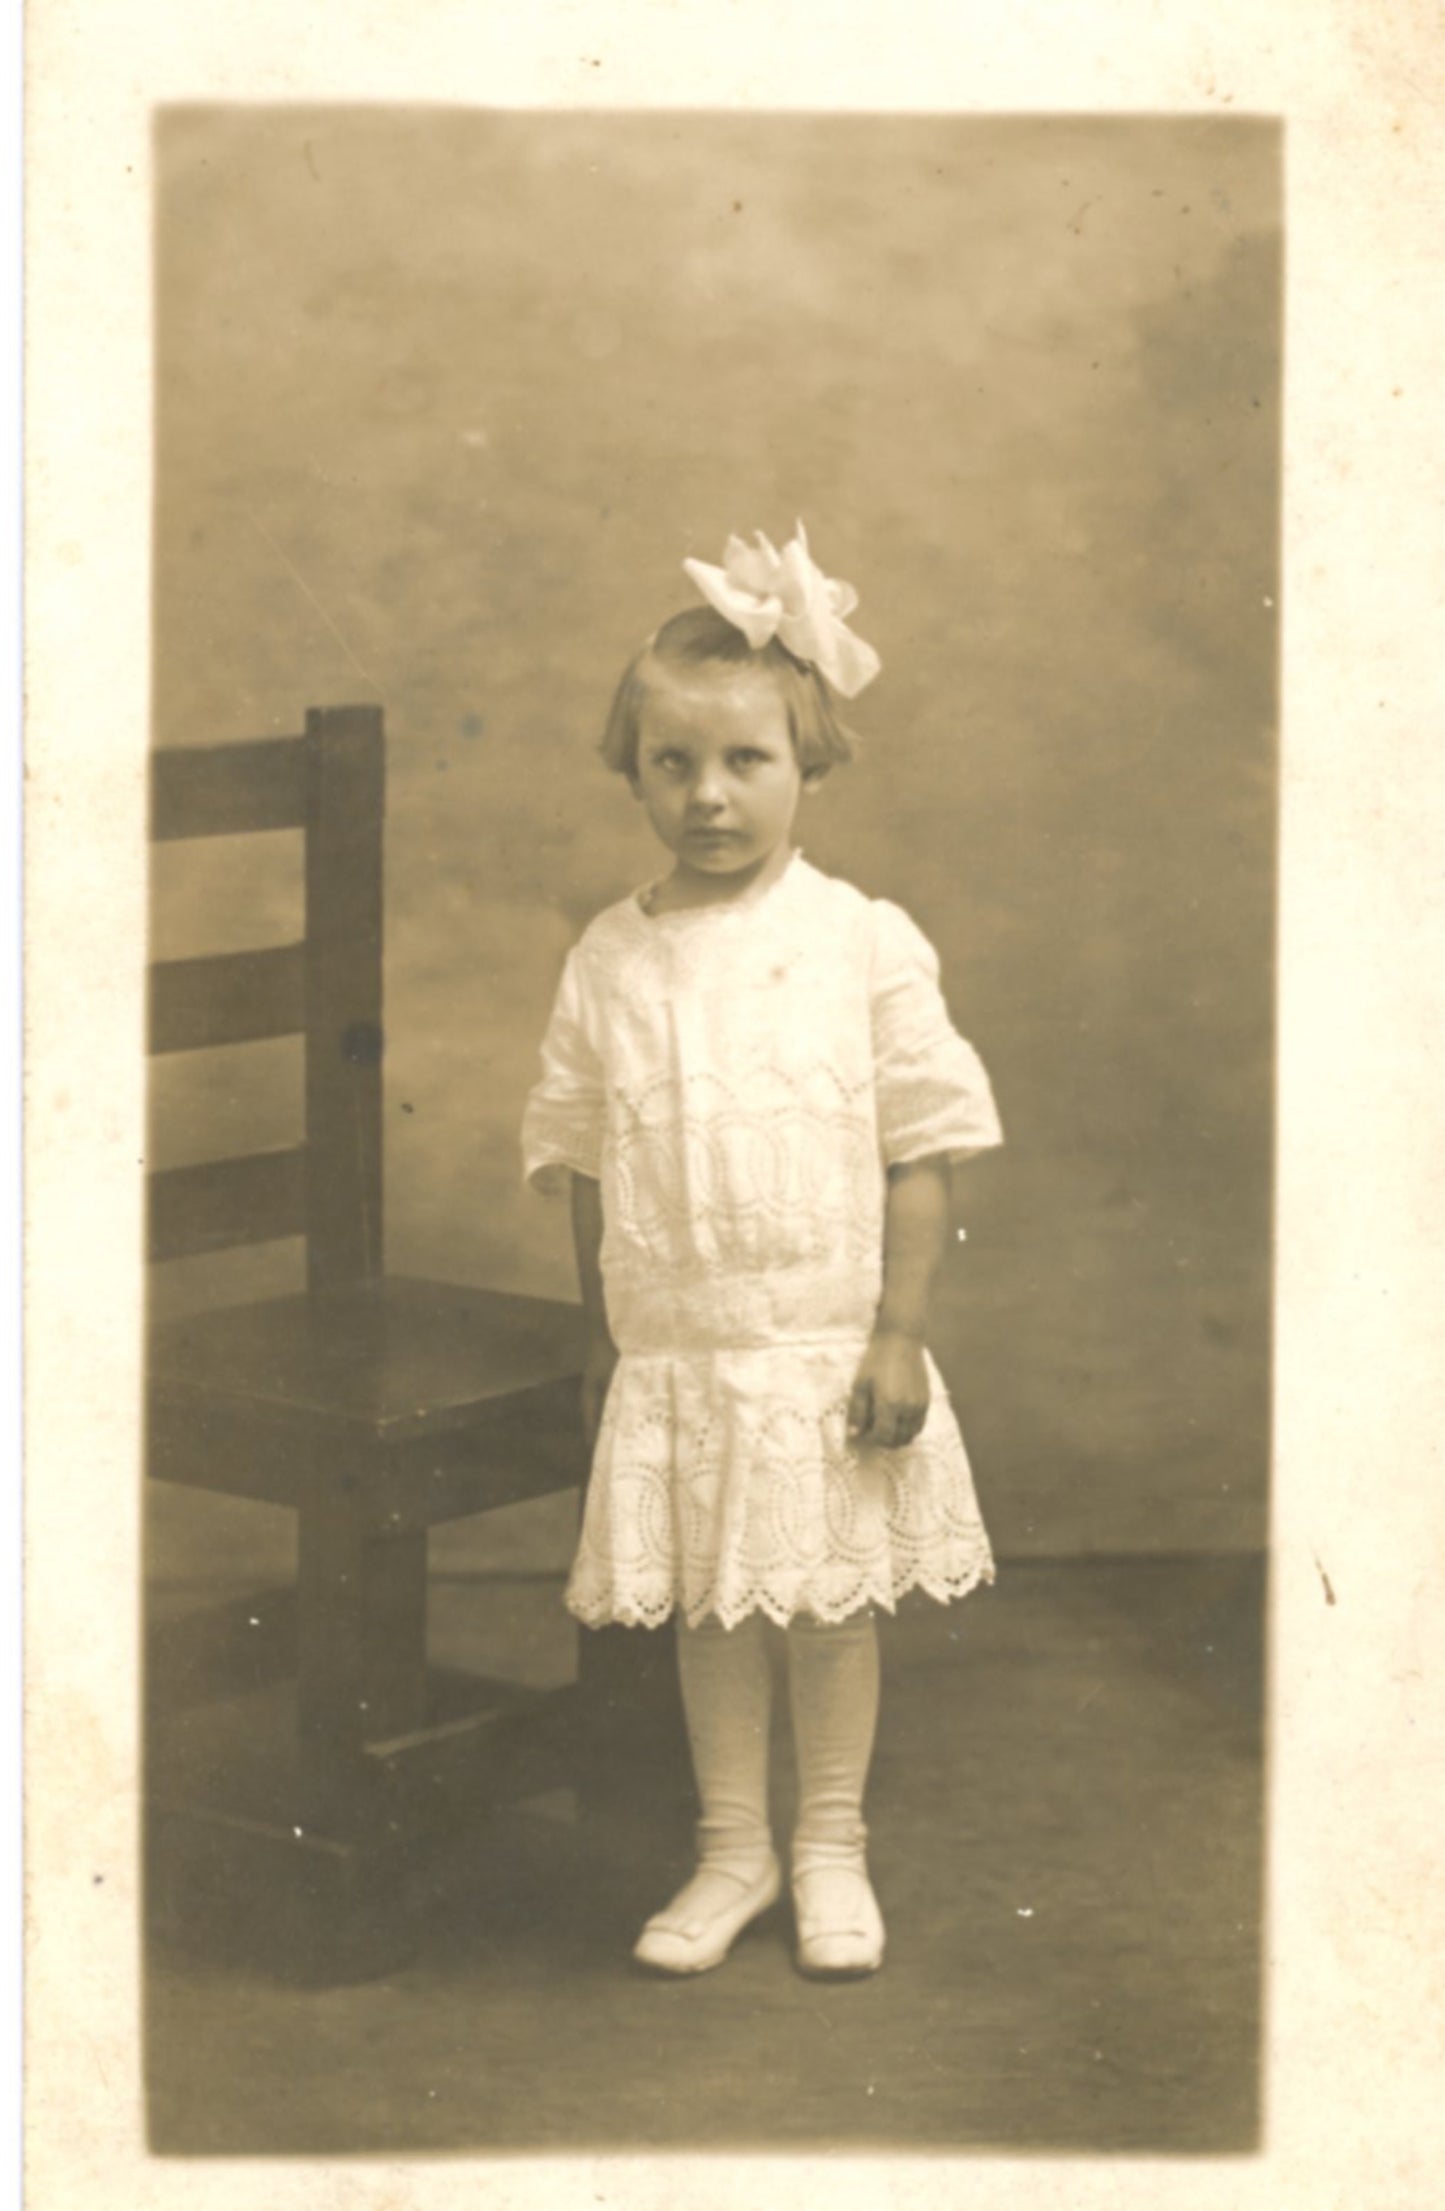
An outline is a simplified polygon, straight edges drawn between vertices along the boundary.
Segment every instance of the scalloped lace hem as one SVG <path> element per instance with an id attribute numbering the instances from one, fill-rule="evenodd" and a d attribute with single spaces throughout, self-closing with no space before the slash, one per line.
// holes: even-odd
<path id="1" fill-rule="evenodd" d="M 877 1606 L 891 1614 L 901 1599 L 915 1590 L 941 1603 L 956 1601 L 981 1586 L 992 1585 L 997 1575 L 993 1556 L 986 1554 L 952 1572 L 920 1562 L 893 1578 L 885 1588 L 862 1582 L 837 1595 L 804 1592 L 781 1595 L 762 1585 L 720 1600 L 710 1592 L 689 1604 L 672 1590 L 655 1596 L 583 1591 L 568 1587 L 566 1607 L 584 1626 L 622 1625 L 658 1629 L 677 1611 L 692 1627 L 712 1615 L 727 1629 L 758 1611 L 782 1628 L 802 1613 L 829 1625 L 837 1624 L 866 1606 Z"/>

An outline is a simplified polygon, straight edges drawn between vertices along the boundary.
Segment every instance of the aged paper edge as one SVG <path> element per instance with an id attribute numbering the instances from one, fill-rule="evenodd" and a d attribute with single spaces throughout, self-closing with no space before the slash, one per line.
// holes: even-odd
<path id="1" fill-rule="evenodd" d="M 911 0 L 906 8 L 710 0 L 548 0 L 486 9 L 260 1 L 242 15 L 140 0 L 124 11 L 30 10 L 28 63 L 27 1462 L 28 2198 L 38 2211 L 97 2205 L 770 2203 L 816 2185 L 836 2203 L 1371 2205 L 1433 2202 L 1441 2155 L 1440 1885 L 1429 1880 L 1445 1816 L 1430 1692 L 1442 1655 L 1441 1508 L 1434 1400 L 1444 1178 L 1432 1164 L 1445 903 L 1440 882 L 1439 517 L 1430 494 L 1432 368 L 1441 351 L 1438 239 L 1445 213 L 1439 20 L 1428 3 L 1097 0 L 1066 13 L 1039 0 Z M 140 2125 L 135 1833 L 142 760 L 147 736 L 150 112 L 170 101 L 1238 114 L 1281 116 L 1286 124 L 1288 309 L 1283 690 L 1285 698 L 1276 1494 L 1274 1532 L 1268 2146 L 1258 2158 L 1217 2162 L 834 2156 L 173 2162 L 146 2157 Z"/>

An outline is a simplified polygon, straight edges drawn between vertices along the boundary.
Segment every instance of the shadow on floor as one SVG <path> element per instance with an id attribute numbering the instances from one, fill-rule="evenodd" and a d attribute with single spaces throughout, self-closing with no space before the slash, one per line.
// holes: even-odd
<path id="1" fill-rule="evenodd" d="M 884 1627 L 884 1709 L 870 1801 L 873 1872 L 890 1931 L 887 1965 L 874 1981 L 828 1987 L 794 1972 L 785 1904 L 749 1930 L 720 1971 L 678 1984 L 636 1974 L 627 1955 L 639 1924 L 687 1870 L 691 1806 L 675 1760 L 628 1794 L 583 1808 L 568 1790 L 496 1816 L 438 1856 L 418 1882 L 419 1955 L 391 1979 L 321 1992 L 279 1987 L 214 1929 L 160 1936 L 148 1960 L 146 2042 L 151 2149 L 162 2156 L 684 2149 L 1240 2153 L 1258 2145 L 1264 1565 L 1258 1557 L 1031 1561 L 1001 1568 L 998 1585 L 950 1608 L 912 1603 Z M 787 1832 L 787 1739 L 780 1711 L 775 1741 L 780 1821 Z"/>

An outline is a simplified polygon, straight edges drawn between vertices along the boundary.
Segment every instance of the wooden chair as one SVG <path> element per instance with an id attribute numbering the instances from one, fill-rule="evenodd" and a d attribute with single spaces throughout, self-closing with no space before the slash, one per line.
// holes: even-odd
<path id="1" fill-rule="evenodd" d="M 405 1881 L 450 1780 L 475 1793 L 560 1779 L 569 1753 L 567 1700 L 428 1672 L 426 1642 L 428 1529 L 439 1523 L 579 1485 L 585 1465 L 576 1394 L 582 1332 L 575 1306 L 382 1272 L 382 935 L 383 721 L 374 706 L 309 712 L 303 736 L 154 754 L 151 833 L 159 841 L 298 827 L 305 833 L 305 940 L 282 948 L 154 964 L 150 974 L 149 1049 L 157 1055 L 290 1035 L 305 1039 L 305 1139 L 294 1146 L 149 1175 L 149 1256 L 155 1262 L 300 1234 L 306 1241 L 305 1292 L 172 1320 L 149 1331 L 146 1458 L 151 1478 L 286 1506 L 297 1514 L 299 1573 L 288 1602 L 249 1605 L 243 1628 L 255 1695 L 174 1711 L 159 1657 L 148 1671 L 151 1887 L 200 1865 L 246 1896 L 290 1897 L 283 1941 L 297 1972 L 327 1980 L 377 1971 L 406 1953 Z"/>

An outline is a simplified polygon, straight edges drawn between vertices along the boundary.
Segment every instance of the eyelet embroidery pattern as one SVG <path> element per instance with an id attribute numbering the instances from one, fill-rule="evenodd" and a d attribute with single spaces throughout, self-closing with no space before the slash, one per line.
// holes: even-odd
<path id="1" fill-rule="evenodd" d="M 856 1339 L 699 1359 L 631 1358 L 620 1363 L 604 1413 L 583 1532 L 567 1591 L 567 1605 L 584 1623 L 658 1626 L 677 1607 L 692 1625 L 711 1612 L 729 1627 L 756 1609 L 782 1624 L 802 1610 L 831 1623 L 870 1603 L 891 1611 L 912 1588 L 946 1601 L 994 1579 L 994 1565 L 961 1440 L 937 1367 L 928 1359 L 932 1398 L 925 1428 L 913 1444 L 896 1450 L 850 1444 L 846 1436 L 846 1402 L 863 1343 Z"/>
<path id="2" fill-rule="evenodd" d="M 603 1260 L 618 1343 L 627 1349 L 673 1345 L 672 1329 L 657 1338 L 656 1306 L 707 1286 L 726 1301 L 734 1292 L 755 1320 L 719 1313 L 710 1327 L 698 1315 L 699 1347 L 809 1328 L 833 1313 L 837 1291 L 828 1296 L 828 1316 L 805 1309 L 791 1316 L 794 1290 L 821 1295 L 821 1284 L 788 1284 L 799 1268 L 842 1276 L 843 1316 L 854 1320 L 877 1275 L 882 1233 L 882 1186 L 872 1085 L 781 1069 L 740 1067 L 732 1073 L 686 1070 L 616 1096 L 602 1172 L 611 1197 Z M 785 1302 L 780 1311 L 773 1294 L 781 1286 Z"/>

